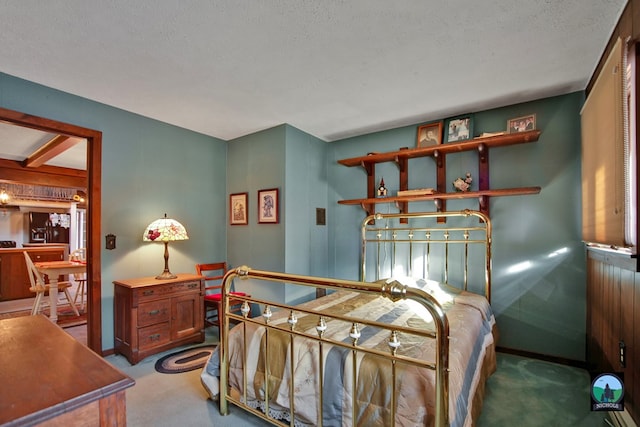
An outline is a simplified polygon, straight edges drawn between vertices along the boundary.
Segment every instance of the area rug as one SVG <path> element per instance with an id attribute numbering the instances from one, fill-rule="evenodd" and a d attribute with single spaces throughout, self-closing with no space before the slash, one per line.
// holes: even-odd
<path id="1" fill-rule="evenodd" d="M 183 350 L 164 356 L 156 361 L 155 368 L 157 372 L 168 374 L 173 374 L 186 372 L 202 368 L 206 363 L 212 352 L 216 349 L 217 345 L 204 345 Z"/>

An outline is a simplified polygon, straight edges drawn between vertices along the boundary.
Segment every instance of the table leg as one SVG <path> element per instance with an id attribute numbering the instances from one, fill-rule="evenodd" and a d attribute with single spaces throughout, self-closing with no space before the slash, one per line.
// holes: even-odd
<path id="1" fill-rule="evenodd" d="M 57 323 L 57 319 L 58 317 L 57 313 L 58 291 L 58 280 L 57 276 L 53 277 L 49 277 L 49 286 L 50 308 L 50 319 L 53 323 Z"/>

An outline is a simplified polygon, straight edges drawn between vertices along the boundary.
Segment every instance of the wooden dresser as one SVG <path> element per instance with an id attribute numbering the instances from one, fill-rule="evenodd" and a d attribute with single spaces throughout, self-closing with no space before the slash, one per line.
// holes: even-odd
<path id="1" fill-rule="evenodd" d="M 134 365 L 146 357 L 184 344 L 204 341 L 204 317 L 203 313 L 204 281 L 202 277 L 194 274 L 178 274 L 176 279 L 160 280 L 150 277 L 114 281 L 114 305 L 115 339 L 114 348 L 115 352 L 123 355 Z"/>
<path id="2" fill-rule="evenodd" d="M 0 355 L 0 426 L 44 425 L 50 426 L 126 426 L 125 389 L 134 385 L 134 381 L 55 325 L 42 315 L 0 320 L 0 342 L 3 346 Z"/>

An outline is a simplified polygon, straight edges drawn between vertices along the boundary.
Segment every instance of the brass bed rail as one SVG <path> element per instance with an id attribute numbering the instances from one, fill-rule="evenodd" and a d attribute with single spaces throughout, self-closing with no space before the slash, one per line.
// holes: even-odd
<path id="1" fill-rule="evenodd" d="M 449 284 L 451 267 L 450 262 L 450 247 L 461 246 L 463 262 L 455 264 L 463 266 L 462 289 L 468 290 L 469 265 L 472 261 L 468 249 L 474 245 L 481 247 L 484 267 L 483 289 L 485 297 L 491 303 L 491 238 L 492 232 L 490 219 L 480 211 L 464 210 L 445 212 L 427 212 L 391 214 L 376 213 L 365 218 L 361 226 L 361 267 L 360 276 L 362 281 L 367 281 L 374 274 L 376 281 L 383 277 L 394 277 L 397 266 L 403 266 L 407 276 L 415 275 L 416 259 L 422 262 L 422 278 L 435 280 Z M 441 218 L 457 219 L 478 218 L 474 225 L 465 220 L 460 226 L 448 226 L 442 223 L 431 226 L 427 225 Z M 373 246 L 375 268 L 367 269 L 368 252 L 367 248 Z M 444 253 L 439 257 L 432 256 L 433 246 L 444 246 Z M 407 262 L 398 261 L 399 246 L 406 248 L 402 258 Z M 437 261 L 441 262 L 438 276 L 434 277 L 431 273 L 437 270 L 434 266 Z M 400 219 L 412 219 L 411 225 L 403 225 Z M 424 225 L 415 225 L 420 219 L 425 219 Z M 383 272 L 385 265 L 387 274 Z M 398 220 L 397 226 L 393 220 Z M 388 246 L 390 254 L 386 252 Z M 384 255 L 389 255 L 387 260 Z"/>
<path id="2" fill-rule="evenodd" d="M 293 337 L 297 336 L 316 341 L 322 354 L 324 344 L 343 347 L 352 349 L 354 364 L 358 352 L 379 356 L 391 360 L 393 370 L 398 362 L 413 364 L 434 370 L 436 377 L 436 426 L 448 426 L 449 402 L 448 396 L 449 350 L 449 324 L 440 304 L 427 293 L 419 289 L 407 286 L 395 281 L 390 281 L 383 283 L 370 283 L 255 270 L 243 266 L 226 273 L 223 283 L 223 310 L 224 314 L 222 339 L 219 351 L 221 367 L 220 376 L 220 410 L 223 415 L 228 414 L 228 401 L 273 423 L 285 425 L 244 404 L 248 385 L 246 373 L 244 377 L 244 396 L 240 399 L 229 393 L 228 371 L 229 325 L 231 320 L 242 323 L 239 327 L 245 327 L 246 323 L 258 324 L 266 329 L 265 336 L 268 341 L 269 330 L 276 330 L 290 334 L 291 339 L 290 352 L 293 347 Z M 228 297 L 232 282 L 237 277 L 244 279 L 253 279 L 281 283 L 288 283 L 330 290 L 347 290 L 384 296 L 392 301 L 405 300 L 418 301 L 431 315 L 434 322 L 435 333 L 396 325 L 391 325 L 359 318 L 330 314 L 321 311 L 301 309 L 297 307 L 249 297 L 234 295 L 235 300 L 243 300 L 244 309 L 242 317 L 228 311 Z M 431 362 L 412 358 L 397 354 L 397 349 L 401 344 L 398 340 L 398 331 L 436 339 L 436 360 Z M 389 330 L 389 353 L 384 353 L 378 350 L 357 345 L 362 325 Z M 351 323 L 351 345 L 323 336 L 327 318 Z M 295 330 L 296 318 L 301 313 L 317 316 L 317 335 Z M 272 307 L 290 312 L 285 326 L 273 325 L 269 323 L 272 313 Z M 248 318 L 248 302 L 260 304 L 265 307 L 260 318 Z M 295 412 L 293 394 L 290 398 L 290 425 L 294 425 Z M 266 414 L 269 414 L 269 390 L 264 390 Z M 319 381 L 318 397 L 322 399 L 322 381 Z M 322 415 L 319 411 L 318 425 L 322 426 Z M 320 377 L 322 378 L 322 357 L 320 357 Z M 293 393 L 294 387 L 289 383 L 289 390 Z M 246 366 L 246 354 L 244 354 L 243 366 Z M 354 365 L 354 385 L 357 370 Z M 357 406 L 354 400 L 352 407 L 354 411 Z M 265 380 L 265 388 L 270 383 Z M 292 363 L 289 369 L 295 369 Z M 393 375 L 395 388 L 395 371 Z M 318 406 L 322 408 L 321 399 Z M 265 371 L 269 367 L 265 363 Z M 246 342 L 243 351 L 247 349 Z M 293 381 L 292 374 L 289 381 Z M 395 389 L 393 395 L 395 400 Z"/>

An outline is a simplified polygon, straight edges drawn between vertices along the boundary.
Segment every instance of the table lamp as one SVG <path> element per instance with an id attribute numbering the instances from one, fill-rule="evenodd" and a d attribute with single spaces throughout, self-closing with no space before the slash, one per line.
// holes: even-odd
<path id="1" fill-rule="evenodd" d="M 168 248 L 168 243 L 171 241 L 186 240 L 189 238 L 185 228 L 182 224 L 174 219 L 169 218 L 168 219 L 166 213 L 163 218 L 158 219 L 152 222 L 145 230 L 143 237 L 143 241 L 160 242 L 164 242 L 164 272 L 154 278 L 159 279 L 173 279 L 178 277 L 170 272 L 168 264 L 169 255 Z"/>

